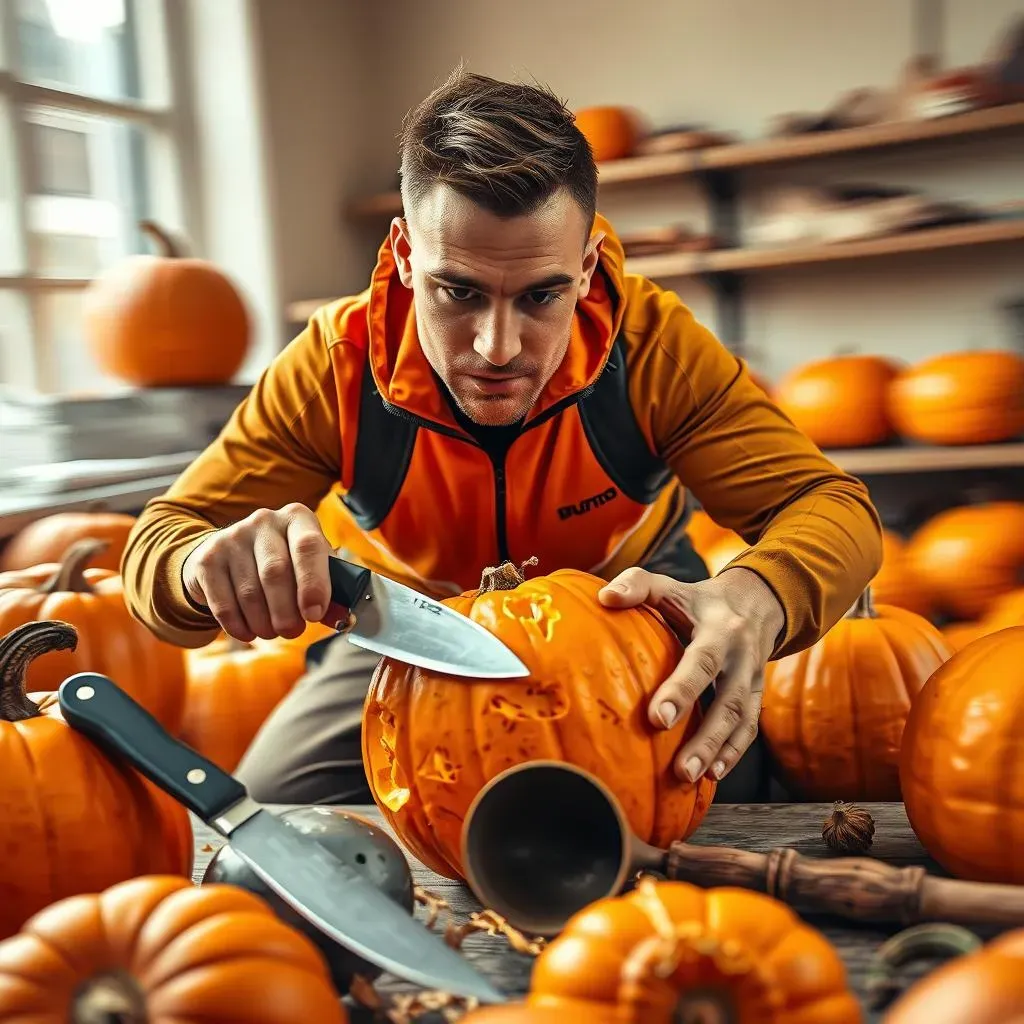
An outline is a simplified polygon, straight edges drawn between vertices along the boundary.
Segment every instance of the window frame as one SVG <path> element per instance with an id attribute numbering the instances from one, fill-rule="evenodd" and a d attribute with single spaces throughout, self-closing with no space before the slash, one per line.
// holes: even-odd
<path id="1" fill-rule="evenodd" d="M 0 160 L 9 160 L 10 195 L 16 272 L 0 269 L 0 292 L 13 292 L 23 297 L 28 347 L 4 383 L 11 388 L 53 393 L 57 377 L 46 339 L 41 334 L 40 298 L 55 291 L 87 289 L 94 276 L 51 277 L 32 267 L 28 214 L 29 198 L 38 193 L 41 177 L 34 161 L 26 110 L 41 106 L 62 113 L 113 118 L 146 131 L 145 187 L 150 216 L 172 231 L 184 233 L 196 255 L 202 251 L 202 226 L 199 219 L 200 202 L 192 184 L 196 179 L 190 160 L 194 151 L 194 129 L 186 108 L 188 57 L 184 14 L 175 0 L 131 0 L 142 101 L 103 98 L 78 91 L 31 82 L 19 75 L 19 62 L 16 0 L 0 0 L 0 138 L 11 141 L 10 153 L 0 153 Z"/>

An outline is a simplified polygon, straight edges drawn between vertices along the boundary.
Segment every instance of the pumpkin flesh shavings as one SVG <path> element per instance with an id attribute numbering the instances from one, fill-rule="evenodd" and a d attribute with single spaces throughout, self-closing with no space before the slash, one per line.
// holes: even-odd
<path id="1" fill-rule="evenodd" d="M 378 992 L 371 981 L 362 976 L 355 976 L 350 987 L 350 994 L 358 1003 L 380 1015 L 391 1024 L 414 1024 L 423 1014 L 440 1012 L 444 1020 L 453 1024 L 480 1004 L 476 998 L 459 996 L 442 991 L 426 990 L 412 994 L 395 994 L 386 997 Z M 525 955 L 536 956 L 545 949 L 546 941 L 543 937 L 530 938 L 510 925 L 503 916 L 490 909 L 472 913 L 464 922 L 456 924 L 451 906 L 444 898 L 417 885 L 413 890 L 416 902 L 426 907 L 428 912 L 425 928 L 433 929 L 444 913 L 444 942 L 457 951 L 469 935 L 475 932 L 504 937 L 514 951 Z"/>

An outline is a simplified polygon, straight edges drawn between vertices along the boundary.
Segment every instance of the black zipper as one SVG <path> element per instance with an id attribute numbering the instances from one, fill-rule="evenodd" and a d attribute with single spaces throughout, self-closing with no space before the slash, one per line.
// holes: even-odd
<path id="1" fill-rule="evenodd" d="M 489 455 L 494 472 L 496 523 L 498 554 L 499 562 L 503 563 L 510 560 L 510 555 L 508 549 L 507 528 L 506 493 L 506 476 L 505 469 L 506 452 L 499 456 Z"/>

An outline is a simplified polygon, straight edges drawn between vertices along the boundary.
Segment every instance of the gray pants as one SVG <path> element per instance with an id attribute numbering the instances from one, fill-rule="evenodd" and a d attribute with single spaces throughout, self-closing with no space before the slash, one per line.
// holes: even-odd
<path id="1" fill-rule="evenodd" d="M 319 804 L 356 804 L 373 802 L 363 767 L 361 753 L 361 716 L 365 697 L 378 656 L 355 646 L 341 636 L 318 642 L 311 650 L 310 668 L 272 712 L 252 742 L 235 773 L 256 800 L 269 803 Z M 716 803 L 749 802 L 767 799 L 768 774 L 760 736 L 717 790 Z M 688 582 L 707 578 L 706 568 L 681 530 L 668 541 L 644 567 Z M 714 694 L 709 686 L 702 701 L 706 706 Z"/>

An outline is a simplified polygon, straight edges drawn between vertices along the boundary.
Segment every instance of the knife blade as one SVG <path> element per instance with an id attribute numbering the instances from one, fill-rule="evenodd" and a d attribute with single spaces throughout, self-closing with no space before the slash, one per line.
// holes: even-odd
<path id="1" fill-rule="evenodd" d="M 380 574 L 331 555 L 329 565 L 332 592 L 330 605 L 322 621 L 343 633 L 351 643 L 376 653 L 425 668 L 455 675 L 483 678 L 506 678 L 529 676 L 529 669 L 504 643 L 478 623 L 443 604 Z"/>
<path id="2" fill-rule="evenodd" d="M 169 734 L 157 720 L 105 675 L 82 671 L 67 678 L 58 688 L 58 701 L 65 721 L 110 755 L 127 762 L 226 838 L 233 850 L 290 906 L 337 942 L 385 970 L 427 988 L 475 997 L 483 1002 L 499 1003 L 507 1001 L 469 962 L 356 871 L 325 848 L 313 837 L 299 832 L 251 798 L 241 782 Z"/>

